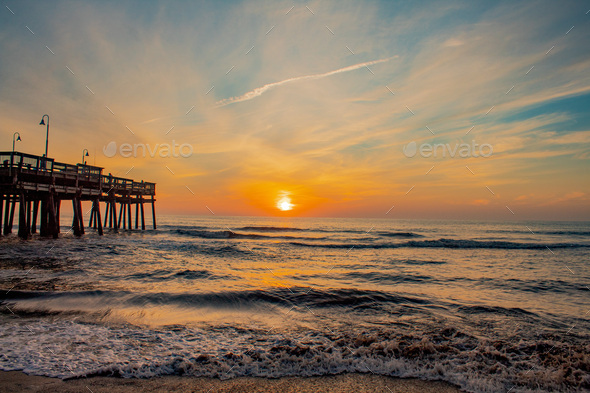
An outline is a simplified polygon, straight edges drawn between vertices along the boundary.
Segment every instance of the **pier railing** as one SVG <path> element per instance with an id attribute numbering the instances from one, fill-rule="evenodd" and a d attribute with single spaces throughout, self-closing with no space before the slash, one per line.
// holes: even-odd
<path id="1" fill-rule="evenodd" d="M 81 187 L 91 189 L 90 194 L 115 192 L 130 195 L 142 195 L 151 196 L 155 195 L 155 183 L 145 182 L 138 182 L 131 179 L 102 174 L 103 168 L 84 164 L 78 164 L 74 165 L 65 163 L 57 162 L 53 159 L 20 152 L 0 152 L 0 175 L 11 176 L 18 174 L 19 180 L 29 183 L 43 183 L 66 187 Z"/>
<path id="2" fill-rule="evenodd" d="M 21 168 L 25 170 L 33 171 L 52 172 L 53 169 L 54 159 L 47 158 L 19 152 L 0 152 L 0 167 L 4 169 Z"/>

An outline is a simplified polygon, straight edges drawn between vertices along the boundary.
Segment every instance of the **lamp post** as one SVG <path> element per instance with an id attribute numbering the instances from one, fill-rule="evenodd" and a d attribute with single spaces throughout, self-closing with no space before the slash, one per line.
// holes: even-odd
<path id="1" fill-rule="evenodd" d="M 14 156 L 15 148 L 15 142 L 17 141 L 21 141 L 20 133 L 16 132 L 13 135 L 13 137 L 12 152 Z"/>
<path id="2" fill-rule="evenodd" d="M 13 139 L 12 152 L 10 166 L 11 164 L 11 170 L 12 172 L 12 167 L 14 164 L 15 143 L 17 141 L 21 141 L 20 133 L 16 132 L 13 134 Z"/>
<path id="3" fill-rule="evenodd" d="M 49 125 L 49 115 L 45 114 L 46 115 L 43 115 L 41 122 L 38 124 L 42 125 L 46 125 L 46 143 L 45 156 L 47 159 L 48 155 L 48 143 Z M 47 123 L 45 123 L 44 118 L 47 117 Z"/>
<path id="4" fill-rule="evenodd" d="M 86 165 L 85 157 L 88 157 L 89 155 L 88 150 L 86 149 L 84 149 L 83 152 L 82 164 Z"/>

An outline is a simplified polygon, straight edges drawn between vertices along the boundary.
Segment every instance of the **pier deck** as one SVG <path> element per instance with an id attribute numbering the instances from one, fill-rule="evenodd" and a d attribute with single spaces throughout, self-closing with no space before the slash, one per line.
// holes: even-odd
<path id="1" fill-rule="evenodd" d="M 103 226 L 100 205 L 102 201 L 105 205 L 104 227 L 114 229 L 132 229 L 132 211 L 131 206 L 135 204 L 135 228 L 138 229 L 141 221 L 141 230 L 145 229 L 144 203 L 150 203 L 152 210 L 152 225 L 156 230 L 155 197 L 155 183 L 134 180 L 103 174 L 103 168 L 84 164 L 75 165 L 57 162 L 53 159 L 19 152 L 0 152 L 0 233 L 10 234 L 12 230 L 16 205 L 19 204 L 19 236 L 24 239 L 29 238 L 37 229 L 37 217 L 40 210 L 40 235 L 58 237 L 60 230 L 60 210 L 62 201 L 71 199 L 74 216 L 72 226 L 75 235 L 84 235 L 84 227 L 82 207 L 82 201 L 92 201 L 89 227 L 94 227 L 102 236 Z M 119 206 L 117 217 L 117 202 Z"/>

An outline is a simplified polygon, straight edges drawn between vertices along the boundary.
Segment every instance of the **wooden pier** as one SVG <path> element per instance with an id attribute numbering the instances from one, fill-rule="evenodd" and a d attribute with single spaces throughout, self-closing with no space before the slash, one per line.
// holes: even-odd
<path id="1" fill-rule="evenodd" d="M 82 209 L 82 201 L 91 201 L 90 217 L 88 227 L 95 228 L 99 235 L 103 235 L 103 228 L 109 228 L 117 232 L 120 228 L 132 230 L 132 206 L 135 205 L 135 229 L 145 229 L 144 203 L 151 204 L 153 229 L 156 229 L 155 196 L 155 183 L 139 182 L 128 179 L 103 174 L 103 168 L 82 164 L 73 165 L 57 162 L 53 159 L 19 152 L 0 152 L 0 233 L 7 235 L 12 232 L 15 210 L 18 203 L 18 236 L 25 240 L 37 231 L 37 219 L 39 215 L 39 230 L 40 236 L 57 238 L 60 231 L 60 213 L 62 201 L 72 201 L 73 216 L 72 231 L 77 236 L 84 234 L 84 213 Z M 101 201 L 105 206 L 104 222 L 101 213 Z"/>

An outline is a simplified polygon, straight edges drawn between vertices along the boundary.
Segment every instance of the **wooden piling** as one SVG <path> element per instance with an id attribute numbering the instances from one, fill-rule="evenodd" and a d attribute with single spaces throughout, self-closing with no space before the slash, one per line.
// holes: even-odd
<path id="1" fill-rule="evenodd" d="M 127 211 L 128 225 L 128 229 L 131 230 L 132 228 L 132 224 L 131 207 L 131 203 L 129 202 L 127 202 L 127 207 L 128 213 Z"/>
<path id="2" fill-rule="evenodd" d="M 110 213 L 109 218 L 109 226 L 111 229 L 115 228 L 116 224 L 116 207 L 113 200 L 111 198 L 111 202 L 110 200 L 109 204 Z"/>
<path id="3" fill-rule="evenodd" d="M 109 209 L 109 203 L 108 200 L 105 204 L 105 211 L 104 226 L 107 227 L 108 227 L 108 223 Z"/>
<path id="4" fill-rule="evenodd" d="M 153 229 L 155 230 L 157 226 L 156 225 L 156 218 L 155 205 L 155 201 L 152 196 L 151 204 L 152 208 L 153 225 Z"/>
<path id="5" fill-rule="evenodd" d="M 29 237 L 29 233 L 27 225 L 26 210 L 27 203 L 26 199 L 25 192 L 21 190 L 19 197 L 19 223 L 18 236 L 22 239 L 26 239 Z"/>
<path id="6" fill-rule="evenodd" d="M 49 193 L 48 202 L 48 215 L 49 235 L 54 238 L 58 238 L 58 231 L 57 224 L 58 226 L 58 221 L 56 217 L 56 213 L 54 197 L 54 192 L 53 190 Z"/>
<path id="7" fill-rule="evenodd" d="M 10 215 L 10 195 L 7 195 L 6 198 L 6 212 L 4 215 L 4 234 L 7 235 L 11 232 L 8 231 L 8 219 Z"/>
<path id="8" fill-rule="evenodd" d="M 4 225 L 4 229 L 3 234 L 8 236 L 9 232 L 10 234 L 8 220 L 9 222 L 10 199 L 11 199 L 10 195 L 6 195 L 5 206 Z"/>
<path id="9" fill-rule="evenodd" d="M 56 222 L 55 226 L 56 228 L 56 232 L 59 234 L 61 231 L 60 227 L 61 225 L 60 215 L 61 207 L 61 200 L 59 197 L 55 197 L 55 206 L 56 218 Z"/>
<path id="10" fill-rule="evenodd" d="M 40 236 L 45 237 L 49 235 L 48 232 L 48 209 L 47 202 L 48 196 L 41 200 L 40 225 Z"/>
<path id="11" fill-rule="evenodd" d="M 0 234 L 2 234 L 3 225 L 3 219 L 4 201 L 4 195 L 2 194 L 0 194 Z"/>
<path id="12" fill-rule="evenodd" d="M 10 212 L 9 223 L 9 233 L 12 233 L 14 219 L 14 215 L 16 202 L 16 196 L 14 196 L 11 198 L 12 200 Z"/>
<path id="13" fill-rule="evenodd" d="M 98 233 L 101 237 L 103 234 L 103 230 L 101 218 L 100 207 L 100 203 L 98 199 L 93 200 L 93 209 L 95 214 L 94 221 L 95 227 L 98 231 Z"/>
<path id="14" fill-rule="evenodd" d="M 144 204 L 143 197 L 140 197 L 141 205 L 141 216 L 142 230 L 145 230 L 145 219 L 144 208 Z"/>
<path id="15" fill-rule="evenodd" d="M 80 226 L 81 234 L 83 234 L 85 233 L 83 215 L 84 215 L 83 211 L 80 197 L 79 197 L 77 202 L 78 204 L 79 217 L 80 221 Z"/>
<path id="16" fill-rule="evenodd" d="M 114 231 L 118 231 L 119 227 L 119 225 L 117 219 L 116 199 L 117 198 L 114 198 L 111 205 L 112 214 L 113 224 L 113 228 L 116 230 Z"/>
<path id="17" fill-rule="evenodd" d="M 119 219 L 117 226 L 119 228 L 121 228 L 121 221 L 123 218 L 123 229 L 125 229 L 125 222 L 124 217 L 125 211 L 123 208 L 123 202 L 120 202 Z"/>
<path id="18" fill-rule="evenodd" d="M 139 204 L 136 199 L 135 204 L 136 208 L 135 215 L 135 229 L 138 229 L 139 217 Z M 1 219 L 1 215 L 0 213 L 0 217 Z"/>
<path id="19" fill-rule="evenodd" d="M 39 207 L 39 203 L 40 203 L 39 199 L 35 199 L 33 202 L 33 210 L 31 228 L 31 233 L 34 234 L 37 232 L 37 218 Z"/>
<path id="20" fill-rule="evenodd" d="M 78 202 L 77 197 L 72 198 L 72 202 L 73 216 L 74 214 L 72 225 L 73 231 L 75 236 L 81 236 L 82 233 L 80 227 L 80 215 L 78 207 Z"/>
<path id="21" fill-rule="evenodd" d="M 89 221 L 88 228 L 92 228 L 93 226 L 93 221 L 95 213 L 94 204 L 91 210 L 90 215 Z"/>
<path id="22" fill-rule="evenodd" d="M 32 203 L 31 199 L 27 199 L 26 206 L 26 225 L 29 237 L 31 234 L 31 211 Z"/>

